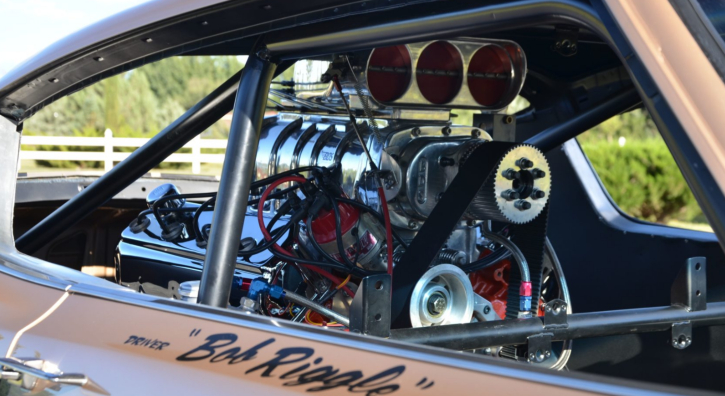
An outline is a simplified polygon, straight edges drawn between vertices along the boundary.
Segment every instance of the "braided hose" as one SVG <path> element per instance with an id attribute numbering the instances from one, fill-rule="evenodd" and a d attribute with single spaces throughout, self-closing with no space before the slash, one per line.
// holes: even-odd
<path id="1" fill-rule="evenodd" d="M 377 140 L 378 144 L 382 144 L 383 143 L 382 139 L 377 123 L 373 115 L 372 109 L 370 105 L 368 96 L 364 94 L 362 83 L 359 79 L 355 81 L 354 88 L 361 102 L 364 111 L 367 117 L 370 121 L 370 125 L 376 140 Z"/>

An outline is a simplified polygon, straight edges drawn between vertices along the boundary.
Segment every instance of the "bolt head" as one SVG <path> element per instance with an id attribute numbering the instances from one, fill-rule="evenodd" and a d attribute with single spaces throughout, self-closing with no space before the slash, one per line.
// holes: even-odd
<path id="1" fill-rule="evenodd" d="M 484 307 L 483 312 L 485 314 L 486 314 L 490 313 L 491 307 L 487 305 L 487 306 Z"/>
<path id="2" fill-rule="evenodd" d="M 422 132 L 421 132 L 420 128 L 416 127 L 412 129 L 411 134 L 414 136 L 420 136 Z"/>
<path id="3" fill-rule="evenodd" d="M 452 132 L 450 127 L 446 126 L 447 127 L 442 128 L 441 133 L 446 136 L 449 136 L 451 133 Z"/>
<path id="4" fill-rule="evenodd" d="M 551 356 L 551 352 L 547 350 L 545 353 L 545 355 L 547 358 Z"/>
<path id="5" fill-rule="evenodd" d="M 534 179 L 538 179 L 542 178 L 546 176 L 546 172 L 540 169 L 536 168 L 531 171 L 531 172 Z"/>
<path id="6" fill-rule="evenodd" d="M 520 198 L 520 194 L 519 192 L 514 190 L 510 189 L 506 190 L 501 193 L 501 197 L 509 201 L 515 200 Z"/>
<path id="7" fill-rule="evenodd" d="M 243 310 L 252 311 L 256 311 L 257 309 L 258 304 L 255 300 L 245 297 L 243 297 L 240 302 L 240 306 Z"/>
<path id="8" fill-rule="evenodd" d="M 442 298 L 438 298 L 433 303 L 435 308 L 438 312 L 442 312 L 445 309 L 446 305 L 446 301 Z"/>
<path id="9" fill-rule="evenodd" d="M 502 176 L 508 180 L 512 180 L 517 179 L 520 177 L 519 173 L 513 169 L 509 168 L 510 169 L 507 169 L 502 172 Z"/>
<path id="10" fill-rule="evenodd" d="M 522 157 L 516 161 L 516 165 L 522 169 L 527 169 L 533 167 L 534 165 L 532 161 L 524 157 Z"/>
<path id="11" fill-rule="evenodd" d="M 478 138 L 482 135 L 481 134 L 480 130 L 475 129 L 471 131 L 471 136 L 474 138 Z"/>
<path id="12" fill-rule="evenodd" d="M 413 229 L 417 228 L 417 222 L 413 221 L 411 221 L 408 223 L 408 227 L 411 229 Z"/>
<path id="13" fill-rule="evenodd" d="M 541 190 L 534 190 L 531 195 L 532 198 L 535 199 L 540 199 L 545 197 L 545 192 Z"/>
<path id="14" fill-rule="evenodd" d="M 519 200 L 514 203 L 515 208 L 519 209 L 520 211 L 524 211 L 530 209 L 531 207 L 531 203 L 525 200 Z"/>
<path id="15" fill-rule="evenodd" d="M 435 294 L 429 299 L 427 304 L 428 310 L 431 315 L 437 316 L 442 314 L 446 310 L 448 303 L 447 299 L 443 296 L 439 294 Z"/>

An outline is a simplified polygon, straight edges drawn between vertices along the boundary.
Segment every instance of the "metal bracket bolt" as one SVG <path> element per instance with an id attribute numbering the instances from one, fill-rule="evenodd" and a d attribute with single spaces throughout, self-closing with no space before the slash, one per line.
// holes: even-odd
<path id="1" fill-rule="evenodd" d="M 672 334 L 670 342 L 674 348 L 679 349 L 684 349 L 691 345 L 692 341 L 692 327 L 691 322 L 687 321 L 687 322 L 672 323 Z"/>
<path id="2" fill-rule="evenodd" d="M 541 363 L 543 362 L 552 356 L 551 349 L 552 335 L 550 332 L 528 337 L 527 361 L 531 363 Z"/>
<path id="3" fill-rule="evenodd" d="M 544 307 L 544 329 L 559 328 L 564 328 L 568 327 L 567 316 L 567 305 L 565 301 L 559 299 L 555 299 L 546 303 Z"/>

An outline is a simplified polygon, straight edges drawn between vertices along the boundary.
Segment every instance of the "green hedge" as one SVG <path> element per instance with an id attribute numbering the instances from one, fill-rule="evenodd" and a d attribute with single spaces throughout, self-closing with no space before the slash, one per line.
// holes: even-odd
<path id="1" fill-rule="evenodd" d="M 688 222 L 705 222 L 705 219 L 692 193 L 664 142 L 657 138 L 638 140 L 628 140 L 621 148 L 616 141 L 599 140 L 582 143 L 582 147 L 612 198 L 624 212 L 640 219 L 661 223 L 667 223 L 673 220 Z"/>

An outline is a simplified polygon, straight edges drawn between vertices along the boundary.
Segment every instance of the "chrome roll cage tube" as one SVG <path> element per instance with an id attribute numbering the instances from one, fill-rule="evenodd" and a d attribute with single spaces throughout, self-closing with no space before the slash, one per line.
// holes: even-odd
<path id="1" fill-rule="evenodd" d="M 250 188 L 254 174 L 256 155 L 270 85 L 277 65 L 267 59 L 265 50 L 249 57 L 243 71 L 234 105 L 233 116 L 213 217 L 199 291 L 199 303 L 224 308 L 228 304 L 239 245 L 239 239 L 242 234 Z"/>

